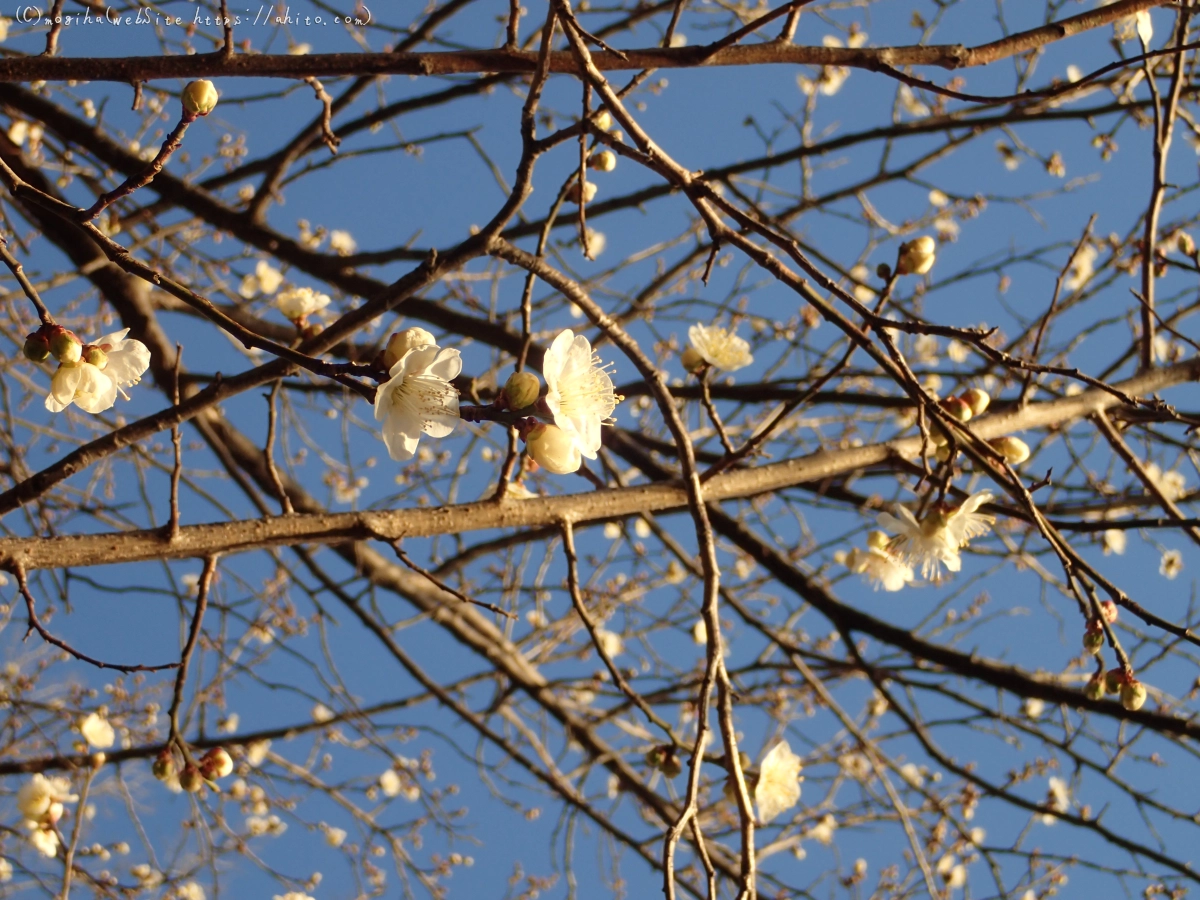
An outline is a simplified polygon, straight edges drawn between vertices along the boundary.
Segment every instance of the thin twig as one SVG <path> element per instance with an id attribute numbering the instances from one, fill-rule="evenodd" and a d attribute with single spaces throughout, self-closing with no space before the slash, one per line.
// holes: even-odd
<path id="1" fill-rule="evenodd" d="M 274 444 L 276 435 L 277 403 L 282 381 L 278 379 L 272 387 L 271 391 L 266 397 L 268 405 L 268 419 L 266 443 L 264 449 L 265 463 L 271 480 L 285 515 L 294 515 L 294 509 L 290 498 L 283 484 L 274 462 L 273 455 Z"/>
<path id="2" fill-rule="evenodd" d="M 463 602 L 486 609 L 496 614 L 513 620 L 517 618 L 516 614 L 490 603 L 473 599 L 448 585 L 431 572 L 417 564 L 402 550 L 399 540 L 388 541 L 398 559 L 407 567 L 423 576 L 435 586 Z"/>

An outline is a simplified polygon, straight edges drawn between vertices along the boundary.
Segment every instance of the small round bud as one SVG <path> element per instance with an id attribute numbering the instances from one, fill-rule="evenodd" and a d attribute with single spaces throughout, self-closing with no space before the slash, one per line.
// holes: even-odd
<path id="1" fill-rule="evenodd" d="M 914 274 L 923 275 L 931 270 L 935 262 L 936 244 L 934 238 L 926 235 L 904 243 L 900 246 L 897 261 L 896 272 L 900 275 Z"/>
<path id="2" fill-rule="evenodd" d="M 891 279 L 892 271 L 890 265 L 886 263 L 880 263 L 876 268 L 876 276 L 885 281 Z"/>
<path id="3" fill-rule="evenodd" d="M 211 81 L 201 79 L 190 83 L 184 88 L 181 99 L 183 107 L 187 113 L 196 116 L 206 116 L 217 106 L 218 96 L 216 89 Z"/>
<path id="4" fill-rule="evenodd" d="M 1119 615 L 1119 607 L 1111 600 L 1103 600 L 1100 605 L 1102 615 L 1105 621 L 1111 624 L 1117 622 Z"/>
<path id="5" fill-rule="evenodd" d="M 971 388 L 960 395 L 960 399 L 966 403 L 971 409 L 974 416 L 980 416 L 985 412 L 990 403 L 990 395 L 984 390 L 977 388 Z"/>
<path id="6" fill-rule="evenodd" d="M 51 353 L 61 364 L 71 366 L 79 363 L 82 355 L 82 343 L 74 333 L 66 329 L 60 327 L 52 333 L 49 343 Z"/>
<path id="7" fill-rule="evenodd" d="M 950 397 L 940 402 L 941 406 L 949 416 L 960 422 L 964 423 L 970 420 L 973 414 L 971 407 L 967 402 L 958 397 Z"/>
<path id="8" fill-rule="evenodd" d="M 593 182 L 584 182 L 582 193 L 582 198 L 584 203 L 590 203 L 595 197 L 599 187 Z M 574 182 L 568 188 L 566 195 L 566 200 L 571 203 L 580 204 L 581 191 L 579 182 Z"/>
<path id="9" fill-rule="evenodd" d="M 708 364 L 700 352 L 693 347 L 689 346 L 682 353 L 680 357 L 681 365 L 690 373 L 697 373 L 704 369 Z"/>
<path id="10" fill-rule="evenodd" d="M 612 127 L 613 121 L 610 113 L 606 110 L 603 110 L 593 117 L 592 122 L 595 127 L 600 130 L 605 131 Z"/>
<path id="11" fill-rule="evenodd" d="M 155 778 L 161 781 L 167 781 L 176 774 L 176 769 L 175 762 L 170 750 L 164 749 L 158 755 L 152 765 L 152 772 Z"/>
<path id="12" fill-rule="evenodd" d="M 1188 256 L 1194 256 L 1196 253 L 1196 245 L 1194 240 L 1191 235 L 1184 231 L 1180 231 L 1177 235 L 1176 240 L 1176 245 L 1179 252 Z"/>
<path id="13" fill-rule="evenodd" d="M 194 766 L 188 765 L 180 775 L 179 782 L 184 791 L 191 793 L 199 792 L 204 784 L 205 780 L 200 771 Z"/>
<path id="14" fill-rule="evenodd" d="M 554 425 L 537 423 L 526 437 L 527 449 L 530 455 L 540 466 L 553 474 L 564 475 L 576 472 L 582 466 L 582 456 L 574 438 Z"/>
<path id="15" fill-rule="evenodd" d="M 940 462 L 948 462 L 951 458 L 951 453 L 948 443 L 943 444 L 937 444 L 935 454 L 936 460 Z"/>
<path id="16" fill-rule="evenodd" d="M 660 772 L 670 780 L 681 774 L 682 768 L 674 748 L 669 745 L 659 745 L 646 752 L 644 759 L 647 765 Z"/>
<path id="17" fill-rule="evenodd" d="M 107 354 L 99 347 L 95 345 L 88 345 L 83 349 L 82 358 L 83 361 L 92 365 L 99 369 L 103 369 L 107 366 L 108 360 Z"/>
<path id="18" fill-rule="evenodd" d="M 868 547 L 878 550 L 887 550 L 891 537 L 884 532 L 877 530 L 869 532 L 867 541 Z"/>
<path id="19" fill-rule="evenodd" d="M 90 759 L 90 764 L 94 770 L 100 770 L 104 765 L 107 758 L 105 753 L 101 751 L 98 751 L 91 754 Z"/>
<path id="20" fill-rule="evenodd" d="M 1095 676 L 1089 680 L 1084 689 L 1084 693 L 1088 700 L 1096 701 L 1101 700 L 1105 693 L 1105 686 L 1104 679 L 1099 676 Z"/>
<path id="21" fill-rule="evenodd" d="M 1083 637 L 1083 645 L 1085 650 L 1090 654 L 1097 655 L 1102 651 L 1105 641 L 1104 633 L 1099 622 L 1094 621 L 1088 625 Z"/>
<path id="22" fill-rule="evenodd" d="M 1126 680 L 1126 676 L 1123 668 L 1117 667 L 1107 671 L 1104 676 L 1104 682 L 1105 692 L 1109 694 L 1118 694 Z"/>
<path id="23" fill-rule="evenodd" d="M 1145 686 L 1139 681 L 1135 679 L 1130 679 L 1121 686 L 1120 693 L 1122 706 L 1129 711 L 1135 711 L 1140 710 L 1147 700 L 1148 695 Z"/>
<path id="24" fill-rule="evenodd" d="M 1006 436 L 989 441 L 990 446 L 1006 460 L 1010 465 L 1018 465 L 1028 460 L 1031 454 L 1029 446 L 1021 439 L 1011 436 Z"/>
<path id="25" fill-rule="evenodd" d="M 207 751 L 201 760 L 201 773 L 205 779 L 214 780 L 224 777 L 232 773 L 234 766 L 232 758 L 223 747 L 215 747 Z"/>
<path id="26" fill-rule="evenodd" d="M 601 172 L 611 172 L 617 167 L 617 157 L 615 153 L 610 150 L 603 150 L 592 155 L 588 162 L 589 167 Z"/>
<path id="27" fill-rule="evenodd" d="M 409 350 L 422 346 L 436 346 L 436 340 L 432 333 L 421 327 L 411 327 L 403 331 L 392 334 L 382 355 L 382 364 L 384 369 L 389 372 L 394 365 L 403 358 Z"/>
<path id="28" fill-rule="evenodd" d="M 509 409 L 516 410 L 524 409 L 535 403 L 541 391 L 541 383 L 537 375 L 533 373 L 523 371 L 513 373 L 506 382 L 503 392 Z"/>
<path id="29" fill-rule="evenodd" d="M 23 353 L 27 359 L 39 363 L 45 361 L 49 356 L 51 352 L 50 344 L 47 338 L 39 333 L 35 332 L 27 336 L 26 340 L 23 347 Z"/>

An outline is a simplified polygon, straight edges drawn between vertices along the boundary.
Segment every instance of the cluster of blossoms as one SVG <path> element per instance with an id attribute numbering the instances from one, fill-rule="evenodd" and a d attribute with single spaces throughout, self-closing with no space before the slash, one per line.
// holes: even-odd
<path id="1" fill-rule="evenodd" d="M 211 748 L 201 757 L 198 763 L 194 763 L 188 754 L 181 768 L 171 747 L 167 746 L 160 751 L 152 766 L 152 772 L 155 778 L 167 785 L 173 791 L 199 792 L 206 783 L 214 790 L 219 790 L 214 782 L 231 774 L 234 768 L 233 760 L 225 749 L 219 746 Z"/>
<path id="2" fill-rule="evenodd" d="M 536 375 L 526 372 L 513 373 L 507 383 L 497 404 L 518 414 L 529 413 L 519 427 L 530 457 L 541 467 L 554 474 L 568 474 L 578 471 L 584 458 L 596 459 L 601 445 L 601 427 L 608 422 L 616 406 L 623 398 L 615 392 L 608 365 L 602 364 L 586 338 L 564 329 L 555 339 L 544 357 L 542 369 L 547 391 L 541 396 L 541 385 Z"/>
<path id="3" fill-rule="evenodd" d="M 140 341 L 126 338 L 129 328 L 105 336 L 86 344 L 69 330 L 56 325 L 44 326 L 27 337 L 23 350 L 25 357 L 36 362 L 42 362 L 53 356 L 60 366 L 52 377 L 50 392 L 45 401 L 46 410 L 59 413 L 73 403 L 84 411 L 95 414 L 105 411 L 114 405 L 118 394 L 129 400 L 123 389 L 139 383 L 150 362 L 150 352 Z"/>
<path id="4" fill-rule="evenodd" d="M 840 558 L 851 571 L 860 574 L 877 589 L 881 588 L 889 592 L 899 591 L 914 581 L 915 569 L 919 568 L 923 578 L 938 580 L 943 566 L 953 573 L 961 570 L 960 551 L 967 546 L 972 538 L 985 534 L 994 520 L 993 516 L 977 512 L 978 508 L 992 499 L 992 492 L 984 491 L 971 495 L 961 506 L 952 507 L 944 503 L 935 504 L 920 520 L 904 506 L 896 507 L 898 515 L 883 513 L 877 519 L 884 531 L 871 531 L 865 552 L 855 548 Z"/>
<path id="5" fill-rule="evenodd" d="M 17 806 L 24 819 L 24 825 L 30 832 L 30 839 L 37 850 L 47 857 L 57 856 L 60 841 L 57 824 L 65 813 L 65 804 L 78 801 L 78 797 L 70 792 L 70 781 L 61 777 L 49 777 L 37 772 L 19 790 L 17 796 Z"/>

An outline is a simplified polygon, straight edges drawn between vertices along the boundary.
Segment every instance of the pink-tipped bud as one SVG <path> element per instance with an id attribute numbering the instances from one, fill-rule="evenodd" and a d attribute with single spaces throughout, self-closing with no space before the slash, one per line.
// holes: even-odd
<path id="1" fill-rule="evenodd" d="M 74 333 L 64 328 L 58 327 L 51 334 L 49 342 L 50 351 L 57 361 L 64 365 L 73 366 L 80 362 L 82 354 L 82 342 Z"/>
<path id="2" fill-rule="evenodd" d="M 1105 621 L 1111 624 L 1117 622 L 1119 615 L 1119 607 L 1111 600 L 1103 600 L 1100 605 L 1102 615 Z"/>
<path id="3" fill-rule="evenodd" d="M 200 762 L 201 773 L 207 780 L 215 780 L 226 776 L 232 773 L 234 766 L 232 758 L 223 747 L 214 747 L 205 753 Z"/>
<path id="4" fill-rule="evenodd" d="M 941 406 L 949 416 L 959 422 L 964 423 L 969 421 L 973 415 L 972 407 L 964 400 L 958 397 L 950 397 L 940 402 Z"/>

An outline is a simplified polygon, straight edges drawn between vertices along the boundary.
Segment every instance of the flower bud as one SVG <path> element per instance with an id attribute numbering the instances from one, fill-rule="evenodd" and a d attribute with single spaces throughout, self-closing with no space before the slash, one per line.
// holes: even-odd
<path id="1" fill-rule="evenodd" d="M 1109 694 L 1116 694 L 1120 693 L 1122 686 L 1125 682 L 1126 678 L 1124 668 L 1118 667 L 1107 671 L 1104 676 L 1104 684 L 1105 692 Z"/>
<path id="2" fill-rule="evenodd" d="M 685 370 L 694 374 L 699 372 L 707 366 L 708 364 L 700 352 L 693 347 L 689 346 L 682 353 L 680 357 L 680 361 Z"/>
<path id="3" fill-rule="evenodd" d="M 1088 625 L 1083 637 L 1083 645 L 1085 650 L 1090 654 L 1097 655 L 1102 651 L 1105 641 L 1104 633 L 1098 621 L 1093 621 Z"/>
<path id="4" fill-rule="evenodd" d="M 645 754 L 645 762 L 652 768 L 663 773 L 666 778 L 673 779 L 681 773 L 682 767 L 674 748 L 669 745 L 661 745 L 653 748 Z"/>
<path id="5" fill-rule="evenodd" d="M 39 363 L 45 360 L 49 357 L 51 351 L 49 342 L 45 336 L 38 332 L 36 332 L 27 336 L 23 349 L 23 353 L 27 359 Z"/>
<path id="6" fill-rule="evenodd" d="M 617 167 L 617 157 L 615 153 L 610 150 L 604 150 L 593 154 L 588 162 L 589 167 L 601 172 L 611 172 Z"/>
<path id="7" fill-rule="evenodd" d="M 1120 693 L 1122 706 L 1129 711 L 1139 711 L 1145 703 L 1148 695 L 1145 686 L 1139 681 L 1135 679 L 1130 679 L 1121 686 Z"/>
<path id="8" fill-rule="evenodd" d="M 990 446 L 1006 460 L 1010 465 L 1018 465 L 1028 460 L 1031 454 L 1029 446 L 1021 439 L 1011 436 L 1006 436 L 989 441 Z"/>
<path id="9" fill-rule="evenodd" d="M 607 110 L 603 110 L 593 117 L 592 122 L 595 127 L 600 130 L 605 131 L 612 127 L 613 121 L 611 115 Z"/>
<path id="10" fill-rule="evenodd" d="M 1194 240 L 1191 235 L 1184 231 L 1180 231 L 1177 235 L 1176 240 L 1176 245 L 1179 252 L 1188 256 L 1194 256 L 1196 252 L 1196 245 Z"/>
<path id="11" fill-rule="evenodd" d="M 394 365 L 410 350 L 421 346 L 436 346 L 436 339 L 430 332 L 420 327 L 411 327 L 391 336 L 382 355 L 384 369 L 389 372 Z"/>
<path id="12" fill-rule="evenodd" d="M 192 116 L 206 116 L 217 106 L 218 96 L 216 89 L 211 81 L 201 79 L 190 83 L 184 88 L 181 99 L 184 110 Z"/>
<path id="13" fill-rule="evenodd" d="M 45 825 L 52 826 L 59 822 L 65 813 L 65 809 L 63 803 L 57 800 L 52 800 L 46 812 L 40 819 L 41 824 Z"/>
<path id="14" fill-rule="evenodd" d="M 74 333 L 61 327 L 53 332 L 49 342 L 50 353 L 62 364 L 72 366 L 78 364 L 82 355 L 82 343 Z"/>
<path id="15" fill-rule="evenodd" d="M 164 749 L 157 756 L 152 766 L 152 772 L 155 778 L 161 781 L 165 782 L 175 775 L 176 771 L 175 761 L 169 749 Z"/>
<path id="16" fill-rule="evenodd" d="M 949 397 L 939 403 L 944 411 L 952 418 L 960 422 L 964 423 L 968 421 L 972 418 L 973 412 L 972 408 L 964 399 L 957 397 Z"/>
<path id="17" fill-rule="evenodd" d="M 887 550 L 892 538 L 883 531 L 876 530 L 872 530 L 868 535 L 867 543 L 870 548 L 883 551 Z"/>
<path id="18" fill-rule="evenodd" d="M 935 262 L 936 244 L 934 238 L 926 235 L 904 243 L 899 248 L 896 270 L 899 275 L 913 274 L 924 275 L 931 270 Z"/>
<path id="19" fill-rule="evenodd" d="M 591 202 L 595 197 L 599 188 L 594 182 L 584 182 L 584 186 L 582 190 L 583 203 Z M 569 187 L 566 194 L 566 200 L 571 203 L 580 204 L 581 191 L 579 182 L 574 182 Z"/>
<path id="20" fill-rule="evenodd" d="M 885 281 L 890 280 L 892 272 L 890 265 L 886 263 L 880 263 L 876 268 L 876 276 Z"/>
<path id="21" fill-rule="evenodd" d="M 103 369 L 107 366 L 108 360 L 107 354 L 99 347 L 95 345 L 87 345 L 84 349 L 82 355 L 83 361 L 92 365 L 99 369 Z"/>
<path id="22" fill-rule="evenodd" d="M 985 391 L 978 388 L 972 388 L 960 394 L 960 399 L 966 403 L 970 408 L 974 416 L 980 416 L 985 412 L 990 403 L 990 395 Z"/>
<path id="23" fill-rule="evenodd" d="M 199 792 L 204 784 L 205 780 L 201 773 L 195 766 L 189 765 L 183 771 L 180 775 L 179 782 L 184 791 L 191 793 Z"/>
<path id="24" fill-rule="evenodd" d="M 526 438 L 528 453 L 541 467 L 554 474 L 563 475 L 576 472 L 582 464 L 582 456 L 574 438 L 554 425 L 537 423 Z"/>
<path id="25" fill-rule="evenodd" d="M 951 457 L 950 449 L 948 443 L 936 444 L 935 458 L 940 462 L 948 462 Z"/>
<path id="26" fill-rule="evenodd" d="M 1111 624 L 1116 622 L 1119 616 L 1119 609 L 1115 603 L 1111 600 L 1103 600 L 1100 605 L 1102 615 L 1105 621 Z"/>
<path id="27" fill-rule="evenodd" d="M 515 410 L 525 409 L 535 403 L 541 391 L 541 383 L 537 375 L 530 372 L 514 372 L 506 382 L 503 393 L 510 409 Z"/>
<path id="28" fill-rule="evenodd" d="M 207 780 L 215 780 L 229 775 L 233 770 L 234 766 L 232 758 L 223 747 L 215 747 L 207 751 L 201 760 L 201 773 Z"/>
<path id="29" fill-rule="evenodd" d="M 1099 676 L 1095 676 L 1089 680 L 1084 689 L 1084 693 L 1088 700 L 1097 701 L 1102 699 L 1105 693 L 1105 686 L 1104 679 Z"/>

